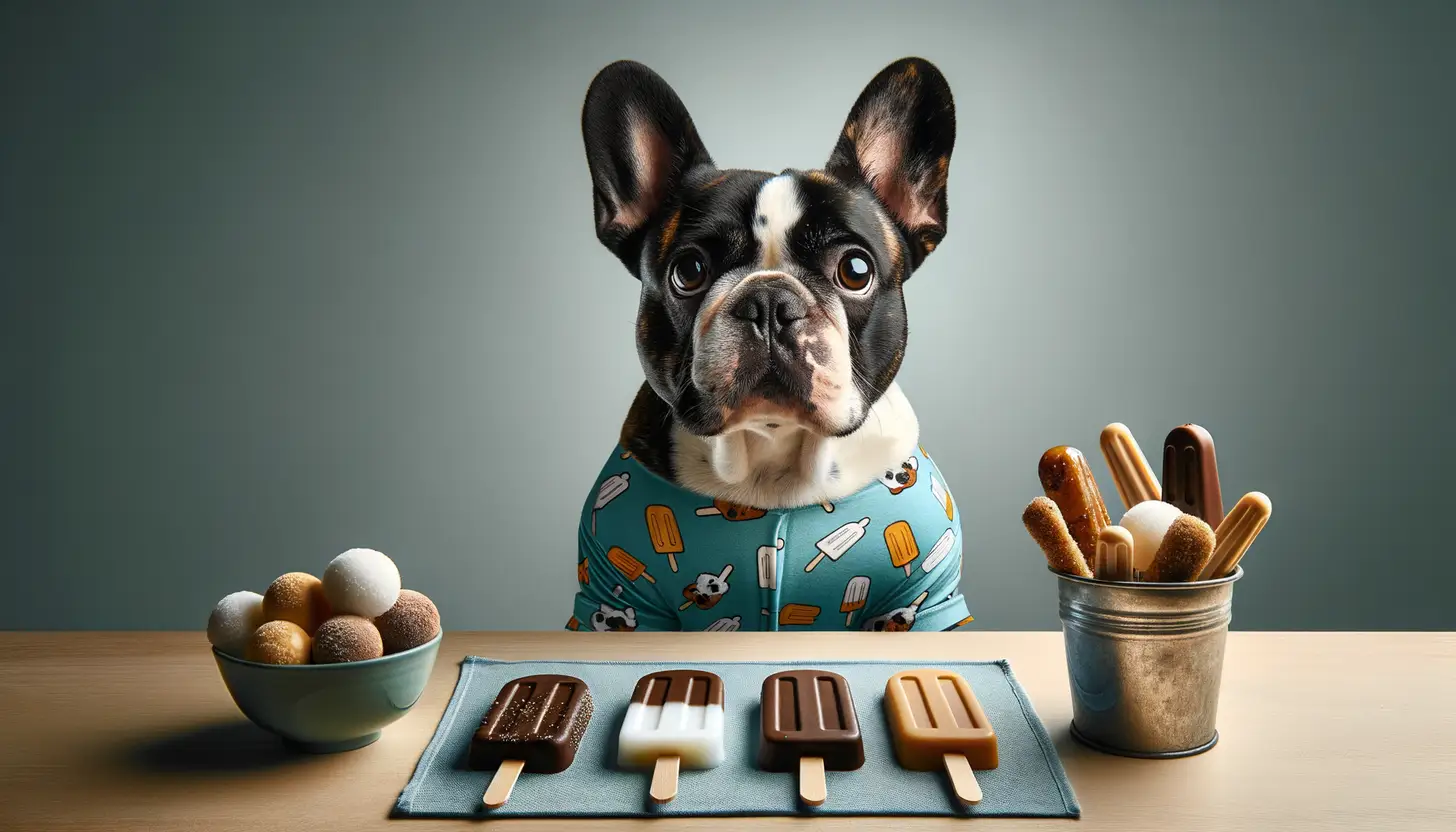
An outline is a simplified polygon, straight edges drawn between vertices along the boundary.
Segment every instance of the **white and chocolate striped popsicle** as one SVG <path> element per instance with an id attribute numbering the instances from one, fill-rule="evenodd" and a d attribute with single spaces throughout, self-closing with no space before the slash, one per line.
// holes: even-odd
<path id="1" fill-rule="evenodd" d="M 706 671 L 685 669 L 653 673 L 641 678 L 635 688 L 619 736 L 618 764 L 625 768 L 655 767 L 650 794 L 655 803 L 667 803 L 676 796 L 678 769 L 711 769 L 724 761 L 724 695 L 721 677 Z"/>

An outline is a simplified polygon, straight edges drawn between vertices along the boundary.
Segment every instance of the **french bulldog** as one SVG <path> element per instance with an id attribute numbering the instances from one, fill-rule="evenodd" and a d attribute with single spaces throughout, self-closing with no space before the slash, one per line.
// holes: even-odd
<path id="1" fill-rule="evenodd" d="M 905 353 L 908 324 L 903 285 L 942 241 L 947 229 L 947 178 L 955 134 L 954 104 L 946 78 L 927 60 L 905 57 L 878 72 L 855 101 L 822 168 L 771 172 L 718 168 L 680 98 L 662 77 L 640 63 L 623 60 L 605 67 L 590 84 L 581 121 L 598 238 L 641 284 L 635 343 L 645 377 L 621 427 L 620 444 L 647 469 L 693 492 L 732 504 L 767 509 L 826 505 L 883 478 L 892 491 L 914 485 L 916 471 L 904 465 L 918 442 L 918 420 L 895 380 Z M 795 129 L 787 124 L 764 124 L 766 130 Z"/>

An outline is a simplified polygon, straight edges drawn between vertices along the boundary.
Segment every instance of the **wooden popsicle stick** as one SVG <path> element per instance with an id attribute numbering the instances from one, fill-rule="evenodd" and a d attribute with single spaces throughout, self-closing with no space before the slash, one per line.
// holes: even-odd
<path id="1" fill-rule="evenodd" d="M 671 801 L 676 797 L 680 764 L 680 756 L 666 756 L 657 758 L 650 789 L 650 796 L 653 802 L 659 804 L 665 804 Z"/>
<path id="2" fill-rule="evenodd" d="M 675 553 L 667 553 L 671 570 L 671 571 L 675 573 L 679 571 Z"/>
<path id="3" fill-rule="evenodd" d="M 804 803 L 811 806 L 818 806 L 823 804 L 827 798 L 827 790 L 824 763 L 823 759 L 818 757 L 802 757 L 800 761 L 799 781 L 800 785 L 800 796 Z"/>
<path id="4" fill-rule="evenodd" d="M 973 805 L 981 802 L 983 796 L 968 760 L 964 755 L 946 753 L 944 757 L 945 766 L 957 798 L 964 804 Z"/>
<path id="5" fill-rule="evenodd" d="M 483 799 L 484 806 L 489 809 L 495 809 L 505 804 L 509 798 L 519 775 L 524 768 L 524 761 L 512 760 L 506 760 L 501 763 L 484 794 Z"/>

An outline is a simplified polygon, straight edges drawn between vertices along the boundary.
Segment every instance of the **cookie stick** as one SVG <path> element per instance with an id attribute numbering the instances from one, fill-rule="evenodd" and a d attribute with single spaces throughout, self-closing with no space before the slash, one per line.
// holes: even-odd
<path id="1" fill-rule="evenodd" d="M 1050 566 L 1057 571 L 1090 579 L 1093 575 L 1068 529 L 1056 504 L 1049 498 L 1041 496 L 1034 499 L 1023 512 L 1022 519 L 1029 533 L 1042 549 Z"/>
<path id="2" fill-rule="evenodd" d="M 1224 577 L 1232 573 L 1272 515 L 1272 504 L 1268 497 L 1260 492 L 1250 492 L 1241 498 L 1218 526 L 1213 554 L 1198 579 L 1207 580 Z"/>
<path id="3" fill-rule="evenodd" d="M 1173 521 L 1167 530 L 1160 546 L 1146 572 L 1146 580 L 1156 582 L 1183 582 L 1196 580 L 1210 559 L 1216 536 L 1207 523 L 1192 515 L 1184 514 Z"/>
<path id="4" fill-rule="evenodd" d="M 1158 480 L 1136 440 L 1125 424 L 1113 423 L 1104 428 L 1100 436 L 1100 446 L 1125 509 L 1144 501 L 1161 499 L 1161 490 Z"/>

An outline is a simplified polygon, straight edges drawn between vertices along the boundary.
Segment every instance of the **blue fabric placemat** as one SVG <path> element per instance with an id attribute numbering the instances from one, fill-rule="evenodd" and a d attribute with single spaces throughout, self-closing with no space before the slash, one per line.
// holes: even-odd
<path id="1" fill-rule="evenodd" d="M 932 815 L 978 817 L 1080 817 L 1080 807 L 1048 735 L 1006 661 L 919 664 L 879 661 L 853 662 L 734 663 L 588 662 L 550 661 L 507 662 L 467 656 L 450 703 L 393 811 L 394 817 L 540 817 L 814 815 Z M 468 770 L 466 760 L 470 738 L 499 689 L 511 679 L 535 674 L 564 674 L 582 678 L 591 689 L 596 709 L 572 767 L 559 775 L 522 774 L 506 806 L 485 811 L 480 800 L 492 773 Z M 967 809 L 958 805 L 943 772 L 911 772 L 897 766 L 882 706 L 887 679 L 896 671 L 928 666 L 957 671 L 972 685 L 998 736 L 999 768 L 975 774 L 985 794 L 982 803 Z M 646 673 L 688 667 L 717 672 L 725 686 L 726 762 L 714 770 L 681 772 L 677 799 L 663 806 L 652 805 L 647 795 L 651 773 L 616 769 L 616 740 L 636 681 Z M 863 737 L 866 764 L 856 772 L 827 772 L 828 800 L 822 807 L 810 808 L 799 803 L 797 775 L 765 772 L 756 767 L 760 719 L 759 694 L 764 677 L 791 667 L 826 669 L 843 675 L 849 682 Z"/>

